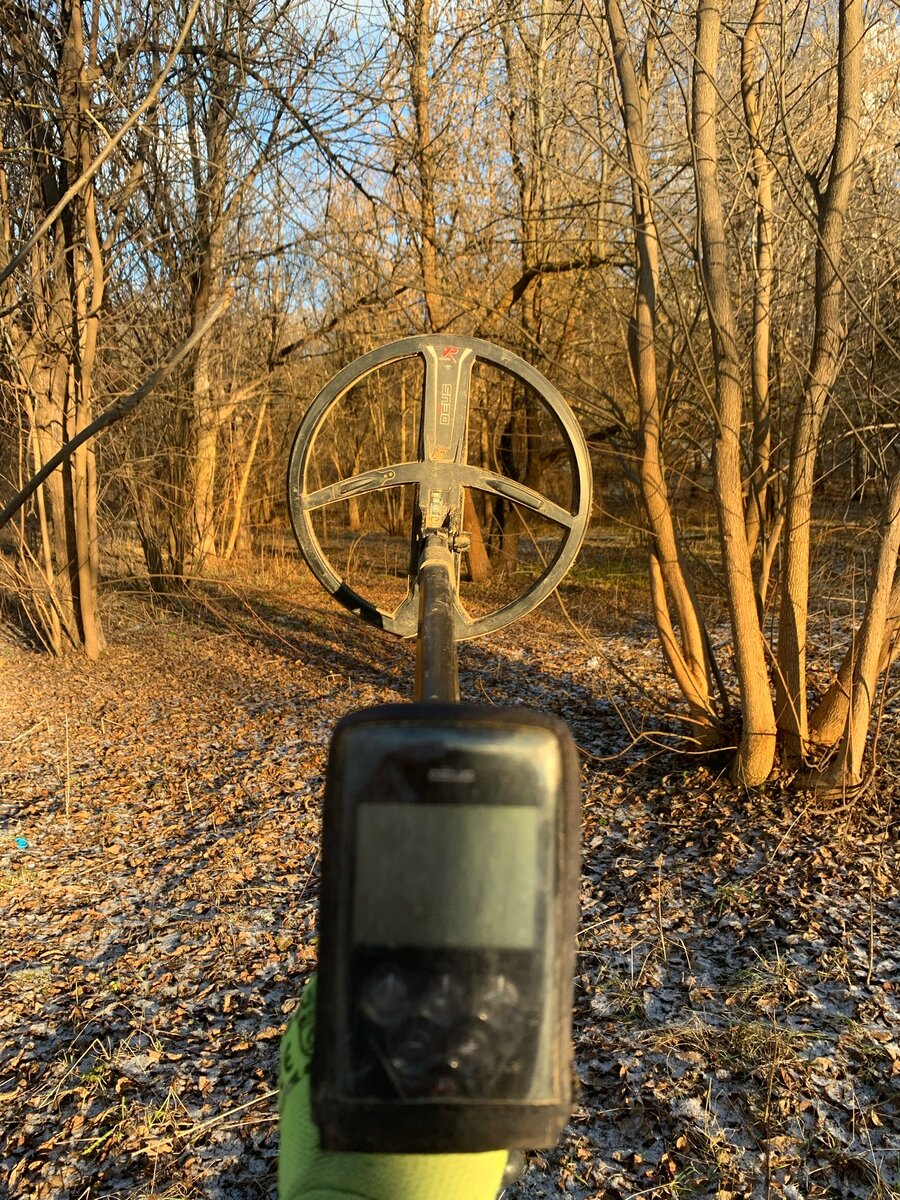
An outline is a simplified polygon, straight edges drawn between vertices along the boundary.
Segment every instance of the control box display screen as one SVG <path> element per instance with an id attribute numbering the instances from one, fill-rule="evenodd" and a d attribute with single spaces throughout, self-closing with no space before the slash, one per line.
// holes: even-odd
<path id="1" fill-rule="evenodd" d="M 413 804 L 383 802 L 361 804 L 356 813 L 355 876 L 352 933 L 355 944 L 390 947 L 534 949 L 538 939 L 538 910 L 547 886 L 547 869 L 541 870 L 542 828 L 547 822 L 540 808 L 503 804 Z"/>

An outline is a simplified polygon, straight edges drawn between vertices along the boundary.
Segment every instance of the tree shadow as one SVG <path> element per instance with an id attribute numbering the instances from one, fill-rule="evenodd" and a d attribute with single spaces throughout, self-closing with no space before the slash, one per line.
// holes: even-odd
<path id="1" fill-rule="evenodd" d="M 321 608 L 296 599 L 269 594 L 214 580 L 196 580 L 180 589 L 159 593 L 143 582 L 124 578 L 109 580 L 106 587 L 128 595 L 153 613 L 177 618 L 215 633 L 228 636 L 288 661 L 298 661 L 327 670 L 329 674 L 340 673 L 370 685 L 403 689 L 414 673 L 414 646 L 374 630 L 369 624 L 341 612 L 323 592 Z"/>
<path id="2" fill-rule="evenodd" d="M 412 699 L 415 675 L 415 641 L 398 638 L 378 629 L 340 608 L 323 590 L 319 605 L 308 602 L 309 587 L 296 597 L 218 580 L 195 580 L 181 590 L 159 594 L 144 581 L 122 578 L 109 580 L 107 587 L 131 596 L 153 613 L 178 618 L 217 634 L 230 636 L 289 662 L 299 661 L 332 674 L 345 674 L 357 686 L 398 691 Z M 547 671 L 526 651 L 530 639 L 538 636 L 525 625 L 480 639 L 458 643 L 462 702 L 524 706 L 560 713 L 574 709 L 587 719 L 606 704 L 596 687 L 588 687 L 561 663 L 559 671 Z M 347 693 L 348 709 L 354 707 L 352 687 Z"/>

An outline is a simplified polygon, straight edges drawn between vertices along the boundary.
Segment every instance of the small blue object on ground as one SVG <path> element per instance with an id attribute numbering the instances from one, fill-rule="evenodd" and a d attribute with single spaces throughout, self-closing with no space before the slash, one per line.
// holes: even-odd
<path id="1" fill-rule="evenodd" d="M 28 849 L 28 842 L 26 838 L 22 837 L 16 837 L 15 842 L 17 848 L 22 849 Z"/>

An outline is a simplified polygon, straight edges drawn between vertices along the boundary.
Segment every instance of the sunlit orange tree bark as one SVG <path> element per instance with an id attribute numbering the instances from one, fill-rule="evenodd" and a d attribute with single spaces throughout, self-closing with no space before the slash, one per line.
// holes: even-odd
<path id="1" fill-rule="evenodd" d="M 103 245 L 95 181 L 89 180 L 54 217 L 45 236 L 37 241 L 23 266 L 5 282 L 2 324 L 7 353 L 7 386 L 17 396 L 28 440 L 24 476 L 33 472 L 90 423 L 94 398 L 94 382 L 110 245 Z M 67 0 L 40 10 L 9 0 L 3 4 L 2 77 L 7 112 L 4 133 L 7 150 L 2 183 L 4 264 L 54 212 L 92 162 L 100 122 L 93 94 L 99 79 L 100 3 L 84 8 L 81 0 Z M 46 481 L 36 499 L 37 531 L 33 537 L 24 518 L 18 527 L 18 581 L 35 632 L 56 654 L 76 646 L 95 659 L 105 646 L 98 611 L 99 558 L 96 465 L 92 446 L 86 443 Z"/>
<path id="2" fill-rule="evenodd" d="M 672 512 L 662 450 L 662 419 L 657 372 L 656 331 L 659 272 L 659 238 L 653 207 L 648 141 L 653 136 L 648 126 L 649 75 L 655 32 L 652 21 L 646 31 L 640 68 L 619 0 L 607 0 L 605 14 L 618 81 L 621 113 L 630 175 L 635 285 L 628 340 L 629 353 L 639 415 L 638 446 L 640 488 L 650 533 L 650 582 L 654 616 L 665 659 L 688 704 L 691 718 L 702 741 L 708 739 L 718 722 L 711 691 L 712 675 L 703 622 L 682 556 Z"/>
<path id="3" fill-rule="evenodd" d="M 722 8 L 718 0 L 700 0 L 697 8 L 691 119 L 695 186 L 701 246 L 701 269 L 711 338 L 715 380 L 713 474 L 723 567 L 735 650 L 735 666 L 741 702 L 741 736 L 733 770 L 735 778 L 751 787 L 763 783 L 772 771 L 775 753 L 775 718 L 766 665 L 764 643 L 755 601 L 750 550 L 744 518 L 741 434 L 743 390 L 737 327 L 730 295 L 723 206 L 719 187 L 716 114 L 717 110 L 717 71 Z"/>
<path id="4" fill-rule="evenodd" d="M 697 219 L 697 255 L 709 343 L 701 339 L 702 326 L 685 326 L 689 360 L 698 391 L 709 394 L 712 481 L 718 515 L 721 564 L 729 610 L 740 720 L 734 776 L 748 784 L 760 783 L 772 772 L 779 735 L 786 765 L 803 765 L 811 745 L 819 754 L 841 746 L 827 771 L 814 776 L 825 786 L 858 781 L 875 682 L 893 655 L 898 598 L 894 542 L 896 516 L 887 497 L 865 616 L 820 707 L 807 719 L 806 625 L 809 602 L 810 533 L 823 425 L 849 343 L 842 259 L 859 149 L 862 5 L 849 0 L 839 3 L 835 53 L 830 68 L 802 30 L 794 32 L 806 58 L 798 64 L 784 50 L 785 35 L 770 27 L 766 0 L 728 7 L 728 20 L 742 22 L 738 56 L 722 33 L 723 7 L 719 0 L 702 0 L 691 10 L 626 9 L 620 0 L 607 0 L 604 13 L 618 84 L 631 187 L 637 288 L 630 330 L 632 373 L 640 418 L 642 491 L 651 529 L 656 533 L 647 481 L 655 478 L 663 512 L 672 512 L 661 464 L 663 422 L 654 387 L 659 349 L 660 237 L 654 203 L 654 162 L 672 161 L 678 130 L 649 115 L 653 92 L 646 51 L 638 69 L 633 46 L 638 16 L 647 19 L 668 66 L 666 117 L 672 119 L 671 86 L 690 44 L 691 109 L 688 115 L 696 219 L 672 189 L 656 198 L 669 232 L 664 293 L 684 321 L 690 304 L 683 293 L 672 302 L 679 238 L 693 254 L 690 224 Z M 794 183 L 800 156 L 785 99 L 791 70 L 817 73 L 819 113 L 800 114 L 820 123 L 803 129 L 803 141 L 816 147 L 821 166 L 804 169 L 813 200 L 811 221 Z M 684 669 L 685 620 L 670 621 L 658 598 L 675 595 L 657 565 L 654 607 L 666 659 L 696 720 L 697 688 Z M 799 363 L 803 311 L 811 313 L 808 365 L 796 401 L 783 373 Z M 729 164 L 740 163 L 739 135 L 744 137 L 747 185 L 732 171 L 722 189 L 720 141 L 727 140 Z M 812 232 L 814 275 L 807 290 L 803 253 L 804 230 Z M 779 568 L 780 613 L 774 622 L 769 607 L 772 567 Z M 742 221 L 753 229 L 748 271 L 740 271 Z M 773 317 L 778 305 L 790 325 L 773 333 Z M 774 236 L 776 204 L 786 207 L 778 242 Z M 856 294 L 851 301 L 858 311 L 878 308 Z M 771 382 L 778 378 L 778 410 L 773 418 Z M 671 652 L 678 626 L 682 662 Z M 833 125 L 821 121 L 833 96 Z M 876 321 L 871 323 L 872 338 L 886 337 Z M 879 429 L 877 404 L 867 418 Z M 775 632 L 777 656 L 765 642 Z M 706 676 L 719 674 L 710 656 Z M 694 591 L 681 563 L 688 597 Z M 774 558 L 781 529 L 781 560 Z M 777 295 L 778 267 L 785 273 Z M 891 454 L 881 451 L 884 472 Z M 781 116 L 770 111 L 777 96 Z"/>
<path id="5" fill-rule="evenodd" d="M 783 541 L 783 555 L 777 665 L 775 676 L 777 718 L 789 764 L 801 763 L 808 747 L 807 686 L 806 672 L 810 542 L 815 470 L 822 424 L 841 363 L 844 344 L 842 262 L 843 239 L 858 153 L 864 20 L 862 0 L 840 0 L 837 54 L 837 88 L 836 121 L 833 142 L 819 169 L 808 176 L 816 207 L 816 238 L 813 339 L 806 381 L 792 430 Z"/>

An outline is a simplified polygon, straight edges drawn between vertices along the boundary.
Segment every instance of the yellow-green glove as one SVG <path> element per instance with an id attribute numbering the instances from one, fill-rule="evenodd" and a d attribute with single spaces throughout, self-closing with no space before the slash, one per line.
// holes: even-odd
<path id="1" fill-rule="evenodd" d="M 472 1154 L 371 1154 L 327 1151 L 320 1149 L 318 1132 L 311 1115 L 309 1070 L 314 1038 L 315 978 L 305 988 L 297 1011 L 293 1016 L 281 1041 L 279 1085 L 280 1143 L 278 1173 L 278 1200 L 496 1200 L 507 1161 L 506 1150 Z"/>

